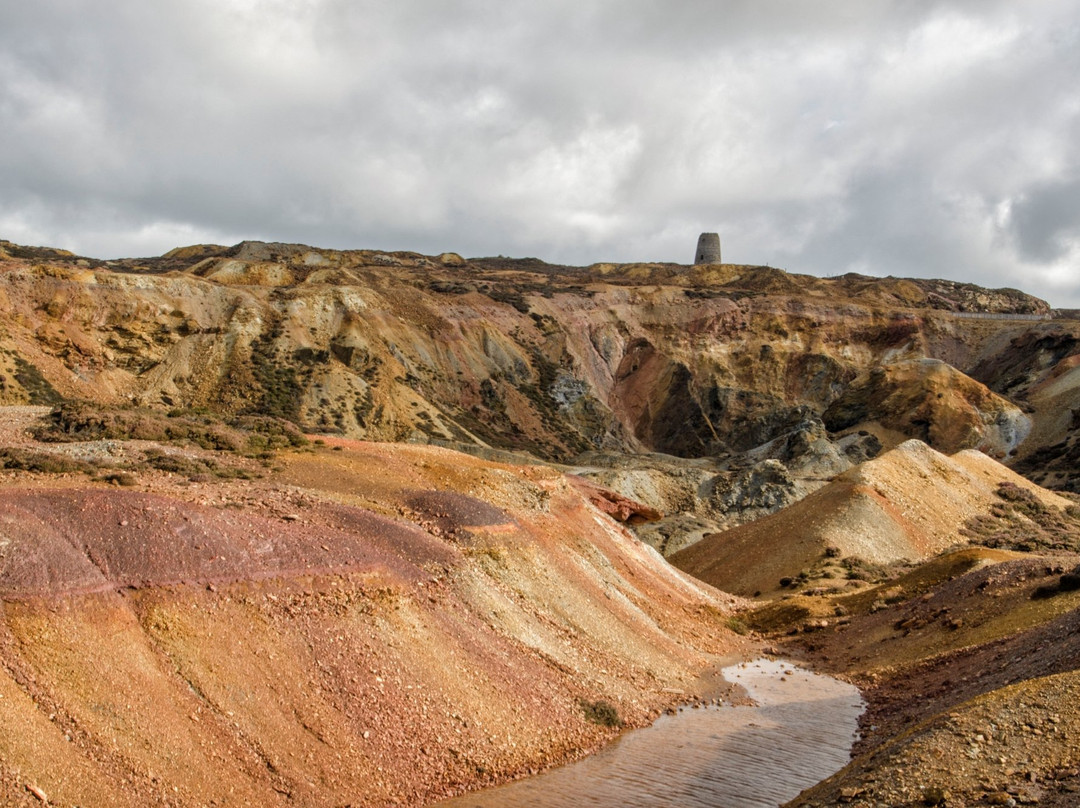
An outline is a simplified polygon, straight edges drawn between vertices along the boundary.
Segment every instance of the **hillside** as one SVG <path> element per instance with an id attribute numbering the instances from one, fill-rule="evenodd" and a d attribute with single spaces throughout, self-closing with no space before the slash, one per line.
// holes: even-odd
<path id="1" fill-rule="evenodd" d="M 104 262 L 4 242 L 0 262 L 0 301 L 12 315 L 2 331 L 2 403 L 50 403 L 59 396 L 169 408 L 209 407 L 222 412 L 256 411 L 290 418 L 310 429 L 378 440 L 442 441 L 527 451 L 550 460 L 568 461 L 585 450 L 656 451 L 688 458 L 746 451 L 778 437 L 833 405 L 833 430 L 860 416 L 946 451 L 987 445 L 1007 456 L 1027 431 L 1016 405 L 1033 410 L 1034 434 L 1059 443 L 1063 435 L 1027 399 L 1062 360 L 1080 351 L 1080 323 L 1049 318 L 1047 304 L 1012 290 L 992 291 L 938 281 L 875 279 L 858 276 L 818 279 L 764 267 L 635 264 L 561 268 L 533 259 L 464 259 L 456 255 L 321 250 L 304 246 L 247 242 L 230 248 L 203 246 L 178 249 L 160 258 Z M 922 384 L 937 409 L 928 416 L 910 396 L 875 395 L 866 388 L 871 369 L 933 358 L 951 367 L 928 381 L 906 380 L 889 371 L 894 384 Z M 859 390 L 875 404 L 863 412 L 849 400 Z M 1022 357 L 1007 363 L 997 361 L 1005 344 Z M 926 420 L 956 425 L 930 435 Z"/>
<path id="2" fill-rule="evenodd" d="M 561 464 L 660 512 L 660 522 L 636 527 L 639 536 L 668 555 L 711 533 L 756 520 L 800 499 L 839 473 L 912 437 L 942 451 L 982 448 L 1045 486 L 1071 491 L 1080 487 L 1080 424 L 1068 414 L 1080 410 L 1070 372 L 1080 354 L 1080 321 L 1054 317 L 1045 303 L 1015 290 L 990 290 L 942 281 L 846 276 L 822 280 L 767 267 L 618 264 L 570 267 L 523 259 L 334 250 L 261 242 L 180 248 L 160 257 L 106 262 L 4 242 L 0 244 L 0 305 L 12 313 L 0 327 L 0 404 L 48 404 L 75 399 L 116 407 L 280 416 L 310 432 L 381 441 L 435 444 L 494 459 Z"/>
<path id="3" fill-rule="evenodd" d="M 1076 731 L 1080 718 L 1075 697 L 1080 681 L 1077 641 L 1080 616 L 1080 557 L 969 549 L 941 556 L 910 573 L 859 593 L 781 601 L 764 607 L 754 623 L 789 636 L 790 642 L 824 669 L 845 674 L 859 684 L 869 702 L 854 760 L 841 771 L 788 804 L 807 808 L 843 803 L 905 805 L 1075 805 L 1080 788 Z"/>
<path id="4" fill-rule="evenodd" d="M 490 463 L 443 449 L 339 441 L 278 451 L 271 460 L 147 439 L 43 444 L 27 436 L 41 409 L 5 410 L 0 453 L 9 470 L 0 472 L 0 724 L 0 803 L 32 805 L 39 790 L 55 805 L 347 804 L 412 805 L 579 755 L 610 739 L 613 730 L 589 721 L 588 704 L 608 703 L 628 726 L 640 725 L 694 687 L 695 678 L 713 659 L 747 645 L 725 627 L 736 600 L 682 576 L 634 538 L 573 482 L 555 471 Z"/>

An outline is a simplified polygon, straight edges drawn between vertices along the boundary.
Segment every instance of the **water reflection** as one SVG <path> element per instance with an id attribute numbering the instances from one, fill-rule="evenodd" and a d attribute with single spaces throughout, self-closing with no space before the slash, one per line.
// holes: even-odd
<path id="1" fill-rule="evenodd" d="M 651 727 L 626 734 L 617 743 L 582 761 L 521 781 L 440 803 L 440 808 L 484 808 L 600 806 L 650 805 L 677 808 L 774 808 L 846 765 L 864 703 L 854 686 L 777 661 L 759 660 L 724 669 L 725 678 L 743 686 L 758 706 L 726 706 L 703 709 L 687 709 L 659 718 Z"/>

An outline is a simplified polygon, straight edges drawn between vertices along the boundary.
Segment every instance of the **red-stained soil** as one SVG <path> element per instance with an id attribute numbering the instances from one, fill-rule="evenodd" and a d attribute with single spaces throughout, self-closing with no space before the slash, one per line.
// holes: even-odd
<path id="1" fill-rule="evenodd" d="M 329 573 L 378 570 L 407 584 L 417 583 L 421 565 L 453 563 L 460 555 L 451 547 L 417 527 L 348 506 L 321 504 L 307 511 L 307 524 L 273 519 L 233 509 L 215 509 L 152 494 L 109 489 L 38 490 L 0 489 L 0 525 L 4 525 L 4 564 L 0 572 L 0 596 L 62 595 L 181 583 L 202 584 Z"/>

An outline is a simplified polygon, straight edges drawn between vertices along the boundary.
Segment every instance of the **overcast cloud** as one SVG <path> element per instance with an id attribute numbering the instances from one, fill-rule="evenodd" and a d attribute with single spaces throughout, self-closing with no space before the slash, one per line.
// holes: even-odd
<path id="1" fill-rule="evenodd" d="M 817 0 L 609 0 L 375 2 L 361 0 L 0 0 L 0 237 L 104 258 L 156 254 L 182 244 L 263 239 L 337 247 L 530 256 L 566 263 L 650 260 L 689 262 L 700 231 L 719 231 L 726 261 L 769 264 L 821 276 L 848 272 L 948 278 L 1023 289 L 1059 305 L 1080 307 L 1080 6 L 1073 0 Z"/>

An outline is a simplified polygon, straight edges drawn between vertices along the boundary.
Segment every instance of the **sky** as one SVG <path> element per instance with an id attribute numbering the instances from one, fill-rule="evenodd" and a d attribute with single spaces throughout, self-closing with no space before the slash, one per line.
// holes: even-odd
<path id="1" fill-rule="evenodd" d="M 699 232 L 719 232 L 725 260 L 824 276 L 846 273 L 942 278 L 1024 290 L 1062 307 L 1080 307 L 1080 6 L 1071 0 L 507 0 L 0 0 L 0 238 L 103 258 L 157 255 L 179 245 L 262 239 L 330 247 L 532 257 L 579 266 L 602 261 L 692 261 Z"/>

